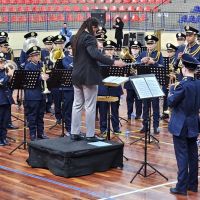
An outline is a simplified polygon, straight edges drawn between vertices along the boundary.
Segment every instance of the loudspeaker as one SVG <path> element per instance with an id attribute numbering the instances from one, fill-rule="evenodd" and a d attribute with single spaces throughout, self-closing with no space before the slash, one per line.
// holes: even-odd
<path id="1" fill-rule="evenodd" d="M 106 14 L 105 10 L 102 10 L 98 9 L 100 10 L 95 10 L 91 11 L 91 17 L 95 17 L 96 18 L 99 20 L 99 25 L 103 27 L 105 26 L 106 20 Z"/>

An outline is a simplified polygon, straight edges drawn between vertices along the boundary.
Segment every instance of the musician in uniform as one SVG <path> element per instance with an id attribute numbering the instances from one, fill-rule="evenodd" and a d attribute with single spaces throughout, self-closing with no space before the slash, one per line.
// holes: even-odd
<path id="1" fill-rule="evenodd" d="M 173 194 L 187 195 L 187 191 L 193 192 L 197 192 L 198 188 L 198 153 L 197 138 L 200 131 L 200 120 L 199 116 L 200 102 L 200 80 L 196 80 L 194 77 L 195 70 L 200 63 L 200 62 L 191 55 L 187 54 L 183 54 L 181 58 L 183 66 L 182 71 L 184 77 L 178 85 L 172 86 L 170 88 L 168 99 L 168 104 L 172 111 L 170 120 L 168 128 L 170 133 L 173 135 L 173 139 L 175 154 L 177 162 L 178 170 L 178 181 L 175 188 L 170 188 L 170 192 Z"/>
<path id="2" fill-rule="evenodd" d="M 96 36 L 98 48 L 101 53 L 105 53 L 103 52 L 104 50 L 103 43 L 104 43 L 107 38 L 108 37 L 104 34 L 100 34 L 96 35 Z"/>
<path id="3" fill-rule="evenodd" d="M 186 35 L 183 33 L 180 32 L 176 34 L 177 44 L 178 44 L 177 47 L 178 48 L 177 51 L 178 53 L 184 50 L 186 43 Z"/>
<path id="4" fill-rule="evenodd" d="M 11 77 L 13 72 L 10 70 L 9 69 L 7 73 L 5 68 L 4 68 L 6 60 L 4 53 L 1 52 L 0 55 L 0 146 L 4 146 L 8 144 L 7 139 L 6 141 L 7 131 L 7 126 L 9 118 L 9 115 L 11 104 L 15 103 L 14 102 L 13 100 L 11 91 L 8 86 L 9 86 L 9 82 L 10 78 Z"/>
<path id="5" fill-rule="evenodd" d="M 123 93 L 122 87 L 121 86 L 113 87 L 108 87 L 103 85 L 99 85 L 98 91 L 98 95 L 101 96 L 111 96 L 118 97 L 118 101 L 116 102 L 112 102 L 111 105 L 111 120 L 114 133 L 117 134 L 121 133 L 119 125 L 119 113 L 120 97 Z M 101 134 L 106 134 L 107 130 L 107 119 L 108 107 L 108 103 L 106 102 L 99 102 L 100 123 L 100 128 Z M 115 60 L 115 55 L 114 57 L 115 51 L 116 46 L 117 48 L 117 44 L 114 42 L 110 40 L 108 40 L 103 43 L 105 54 L 105 56 L 107 56 L 112 59 Z"/>
<path id="6" fill-rule="evenodd" d="M 13 62 L 14 58 L 13 51 L 10 47 L 9 49 L 8 36 L 9 35 L 5 32 L 1 32 L 0 35 L 1 33 L 0 42 L 0 52 L 4 53 L 5 59 L 8 60 L 12 60 Z M 11 114 L 11 107 L 10 105 L 9 113 L 7 128 L 10 129 L 18 129 L 18 127 L 13 124 L 12 125 Z"/>
<path id="7" fill-rule="evenodd" d="M 43 63 L 47 66 L 47 70 L 52 70 L 53 68 L 53 63 L 50 59 L 50 53 L 53 48 L 53 36 L 48 36 L 43 39 L 43 42 L 45 46 L 45 48 L 41 50 L 41 59 Z M 53 100 L 52 93 L 48 93 L 50 94 L 45 94 L 47 95 L 46 108 L 46 113 L 52 113 L 51 107 L 53 102 Z"/>
<path id="8" fill-rule="evenodd" d="M 38 45 L 38 42 L 35 42 L 38 40 L 35 40 L 38 34 L 35 32 L 30 32 L 24 35 L 25 40 L 23 45 L 23 49 L 21 51 L 19 61 L 20 59 L 20 63 L 22 70 L 28 62 L 28 57 L 26 53 L 26 52 L 31 45 Z"/>
<path id="9" fill-rule="evenodd" d="M 38 81 L 37 80 L 37 85 L 35 89 L 25 89 L 25 94 L 26 112 L 27 118 L 30 134 L 30 138 L 32 141 L 37 139 L 44 139 L 49 138 L 45 135 L 44 130 L 44 121 L 43 121 L 45 109 L 45 95 L 43 94 L 42 87 L 42 80 L 46 81 L 48 79 L 48 75 L 44 73 L 42 73 Z M 42 65 L 41 58 L 41 48 L 37 46 L 33 46 L 26 52 L 29 59 L 29 61 L 25 66 L 25 70 L 42 71 L 43 63 Z"/>
<path id="10" fill-rule="evenodd" d="M 73 86 L 70 87 L 65 87 L 62 89 L 63 93 L 63 112 L 66 131 L 66 135 L 70 135 L 71 133 L 71 127 L 72 109 L 74 97 L 74 93 Z M 69 69 L 73 69 L 73 56 L 72 51 L 71 42 L 68 42 L 65 46 L 66 51 L 68 52 L 66 56 L 62 59 L 62 62 L 64 69 L 69 70 Z"/>
<path id="11" fill-rule="evenodd" d="M 61 90 L 60 92 L 59 88 L 52 88 L 52 92 L 54 104 L 55 114 L 56 120 L 56 124 L 61 124 L 61 116 L 62 118 L 61 111 Z M 64 43 L 65 45 L 66 38 L 62 35 L 56 35 L 52 40 L 54 44 L 54 49 L 58 49 L 65 54 L 66 57 L 67 53 L 67 52 L 64 53 L 64 46 L 65 47 Z M 62 59 L 57 59 L 57 60 L 54 65 L 55 66 L 58 68 L 63 68 L 63 66 L 57 66 L 59 62 L 59 65 L 62 65 L 62 62 L 59 61 Z"/>
<path id="12" fill-rule="evenodd" d="M 141 118 L 142 110 L 142 101 L 138 99 L 137 94 L 136 94 L 134 89 L 130 81 L 129 81 L 124 84 L 124 88 L 126 89 L 127 93 L 126 101 L 127 103 L 127 110 L 128 120 L 131 120 L 131 115 L 133 112 L 133 107 L 135 101 L 136 114 L 135 119 L 139 119 Z M 138 41 L 131 41 L 129 45 L 130 47 L 131 54 L 134 58 L 135 59 L 131 62 L 135 62 L 134 63 L 138 62 L 139 54 L 140 56 L 142 44 Z"/>
<path id="13" fill-rule="evenodd" d="M 146 35 L 145 38 L 147 49 L 147 51 L 143 51 L 140 55 L 138 59 L 138 62 L 142 64 L 153 65 L 158 67 L 162 65 L 163 67 L 163 58 L 162 53 L 156 50 L 156 43 L 157 43 L 159 39 L 156 36 L 152 35 Z M 153 98 L 153 100 L 144 100 L 143 103 L 143 128 L 139 131 L 142 133 L 146 131 L 148 127 L 148 120 L 149 110 L 149 106 L 151 106 L 151 102 L 152 102 L 153 112 L 153 120 L 154 134 L 159 134 L 160 130 L 159 129 L 160 108 L 159 107 L 159 98 Z"/>
<path id="14" fill-rule="evenodd" d="M 200 46 L 200 33 L 198 33 L 197 36 L 197 42 Z"/>
<path id="15" fill-rule="evenodd" d="M 170 43 L 167 43 L 166 46 L 167 52 L 167 56 L 169 59 L 169 82 L 173 81 L 174 83 L 176 80 L 176 76 L 175 72 L 174 65 L 176 61 L 176 57 L 175 56 L 176 52 L 178 49 L 176 46 Z M 162 88 L 165 95 L 163 98 L 164 98 L 163 105 L 163 114 L 161 118 L 164 119 L 165 119 L 169 118 L 169 114 L 167 112 L 168 109 L 167 98 L 169 90 L 168 90 L 167 86 L 163 86 Z"/>

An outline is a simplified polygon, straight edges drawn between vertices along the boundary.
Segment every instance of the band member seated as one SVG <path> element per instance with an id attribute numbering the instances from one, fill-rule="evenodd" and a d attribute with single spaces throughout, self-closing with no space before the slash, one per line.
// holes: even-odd
<path id="1" fill-rule="evenodd" d="M 192 56 L 188 54 L 183 54 L 181 59 L 183 64 L 182 71 L 184 77 L 179 84 L 171 86 L 169 92 L 168 100 L 168 104 L 172 111 L 170 120 L 168 128 L 170 133 L 173 135 L 173 139 L 175 154 L 177 162 L 178 170 L 177 184 L 174 188 L 170 188 L 170 192 L 173 194 L 183 195 L 187 195 L 187 192 L 198 192 L 198 153 L 197 138 L 199 134 L 200 130 L 200 120 L 199 116 L 200 104 L 200 80 L 195 79 L 194 76 L 195 71 L 200 62 Z"/>
<path id="2" fill-rule="evenodd" d="M 19 58 L 21 67 L 23 70 L 25 66 L 28 62 L 28 57 L 26 53 L 26 52 L 29 48 L 32 44 L 32 46 L 34 45 L 38 45 L 39 41 L 38 43 L 37 36 L 39 35 L 35 32 L 30 32 L 24 35 L 25 40 L 23 44 L 23 49 L 21 50 L 20 59 Z"/>
<path id="3" fill-rule="evenodd" d="M 50 59 L 50 53 L 53 48 L 53 36 L 48 36 L 43 39 L 43 42 L 45 46 L 45 48 L 41 50 L 41 59 L 43 63 L 47 66 L 47 70 L 52 70 L 53 68 L 53 63 Z M 52 93 L 49 93 L 48 95 L 47 93 L 46 110 L 45 108 L 46 112 L 47 113 L 51 113 L 53 112 L 51 108 L 52 104 L 53 104 L 53 100 Z"/>
<path id="4" fill-rule="evenodd" d="M 121 133 L 119 125 L 119 114 L 120 97 L 123 93 L 122 88 L 121 86 L 113 87 L 108 87 L 103 85 L 99 85 L 98 91 L 98 95 L 101 96 L 114 96 L 119 98 L 119 100 L 116 102 L 112 102 L 111 105 L 111 120 L 114 133 L 117 134 Z M 108 103 L 106 102 L 99 102 L 100 123 L 100 130 L 102 134 L 106 134 L 107 130 L 107 119 L 108 107 Z M 115 48 L 117 47 L 116 43 L 110 40 L 108 40 L 103 43 L 105 54 L 105 55 L 114 60 L 115 60 L 115 55 L 114 57 L 115 52 Z"/>
<path id="5" fill-rule="evenodd" d="M 37 83 L 37 85 L 35 89 L 27 89 L 26 88 L 25 93 L 26 113 L 30 134 L 30 138 L 32 141 L 37 139 L 44 139 L 49 138 L 45 135 L 44 130 L 44 121 L 43 121 L 45 109 L 45 95 L 43 94 L 42 87 L 42 80 L 46 81 L 49 77 L 46 73 L 41 73 L 41 75 Z M 24 70 L 42 71 L 43 63 L 42 65 L 41 58 L 41 48 L 37 46 L 33 46 L 26 52 L 28 57 L 30 61 L 26 65 Z"/>
<path id="6" fill-rule="evenodd" d="M 147 35 L 145 38 L 146 43 L 147 51 L 143 51 L 140 55 L 138 59 L 138 61 L 142 64 L 153 65 L 159 67 L 161 64 L 163 67 L 163 60 L 162 53 L 156 50 L 156 46 L 159 39 L 156 36 L 152 35 Z M 153 98 L 153 100 L 144 100 L 143 103 L 143 128 L 139 131 L 142 133 L 146 131 L 148 127 L 148 122 L 149 108 L 150 107 L 152 102 L 153 112 L 153 122 L 154 134 L 159 134 L 160 131 L 159 126 L 160 111 L 159 104 L 159 98 Z"/>
<path id="7" fill-rule="evenodd" d="M 8 34 L 5 33 L 7 32 L 1 32 L 0 35 L 1 33 L 0 42 L 0 52 L 4 53 L 5 59 L 8 60 L 12 60 L 13 62 L 14 58 L 13 52 L 11 48 L 9 48 L 8 40 Z M 7 123 L 8 121 L 7 128 L 10 129 L 18 129 L 18 127 L 13 124 L 12 125 L 11 114 L 11 105 L 10 108 L 8 120 Z M 6 35 L 7 37 L 5 37 Z"/>
<path id="8" fill-rule="evenodd" d="M 170 43 L 168 43 L 166 44 L 167 52 L 167 56 L 169 59 L 169 84 L 175 83 L 176 79 L 176 69 L 175 71 L 174 67 L 176 60 L 175 56 L 176 52 L 178 49 L 177 47 Z M 163 98 L 164 98 L 163 105 L 163 114 L 161 118 L 164 119 L 165 119 L 169 118 L 169 114 L 167 113 L 168 109 L 167 101 L 168 91 L 169 91 L 167 86 L 163 86 L 163 91 L 165 95 Z"/>
<path id="9" fill-rule="evenodd" d="M 59 61 L 62 61 L 63 57 L 67 55 L 67 52 L 64 53 L 64 50 L 66 38 L 62 35 L 56 35 L 52 40 L 54 44 L 54 47 L 55 51 L 59 51 L 63 53 L 60 53 L 61 57 L 60 58 L 56 58 L 56 60 L 54 64 L 55 68 L 63 68 L 62 64 L 63 63 Z M 56 120 L 56 124 L 61 124 L 61 116 L 62 118 L 61 111 L 61 93 L 59 89 L 60 88 L 54 88 L 51 90 L 52 92 L 54 104 L 55 114 Z"/>
<path id="10" fill-rule="evenodd" d="M 74 97 L 74 93 L 73 86 L 69 87 L 65 87 L 62 89 L 63 93 L 63 103 L 64 101 L 63 109 L 64 119 L 66 131 L 66 135 L 70 135 L 71 133 L 71 127 L 72 109 Z M 71 42 L 68 42 L 65 46 L 66 51 L 68 52 L 67 56 L 65 56 L 62 60 L 62 62 L 64 69 L 73 69 L 73 58 L 72 51 Z"/>
<path id="11" fill-rule="evenodd" d="M 124 88 L 126 89 L 127 93 L 126 101 L 127 103 L 127 110 L 128 120 L 131 120 L 131 115 L 133 112 L 133 107 L 135 101 L 135 105 L 136 113 L 135 119 L 139 119 L 141 118 L 142 110 L 142 101 L 138 99 L 137 94 L 136 94 L 134 89 L 130 81 L 129 81 L 124 84 Z M 141 52 L 141 50 L 142 44 L 138 41 L 131 41 L 129 45 L 130 45 L 130 50 L 132 57 L 133 55 L 134 60 L 131 62 L 135 63 L 139 60 L 136 59 L 138 59 Z"/>
<path id="12" fill-rule="evenodd" d="M 9 119 L 9 115 L 11 104 L 15 103 L 14 102 L 13 100 L 11 91 L 8 86 L 9 86 L 9 82 L 13 72 L 10 70 L 6 71 L 6 69 L 4 68 L 6 61 L 4 53 L 1 52 L 0 55 L 0 146 L 4 146 L 8 144 L 7 139 L 6 141 L 7 131 L 7 124 Z"/>

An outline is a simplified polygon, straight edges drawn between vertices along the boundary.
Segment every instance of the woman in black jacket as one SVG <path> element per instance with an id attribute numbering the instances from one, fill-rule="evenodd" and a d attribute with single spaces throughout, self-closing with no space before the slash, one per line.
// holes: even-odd
<path id="1" fill-rule="evenodd" d="M 117 41 L 117 49 L 120 50 L 121 50 L 122 44 L 123 34 L 123 30 L 124 24 L 121 18 L 119 17 L 117 17 L 115 21 L 115 25 L 114 23 L 113 28 L 115 28 L 115 38 Z"/>
<path id="2" fill-rule="evenodd" d="M 71 40 L 73 53 L 73 67 L 72 80 L 74 88 L 74 98 L 72 114 L 71 139 L 76 140 L 82 139 L 80 134 L 81 130 L 81 113 L 85 104 L 86 124 L 86 139 L 89 141 L 96 141 L 100 139 L 95 134 L 95 124 L 96 106 L 96 102 L 98 89 L 98 85 L 102 82 L 102 78 L 100 72 L 100 68 L 97 62 L 99 62 L 108 65 L 113 65 L 121 67 L 126 65 L 121 61 L 115 61 L 105 56 L 98 50 L 97 46 L 97 42 L 95 34 L 98 29 L 98 20 L 95 18 L 89 18 L 85 21 L 84 21 L 77 33 Z"/>

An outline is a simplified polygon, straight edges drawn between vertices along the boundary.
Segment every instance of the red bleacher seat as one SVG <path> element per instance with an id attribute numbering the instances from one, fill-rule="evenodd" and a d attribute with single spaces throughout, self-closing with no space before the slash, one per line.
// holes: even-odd
<path id="1" fill-rule="evenodd" d="M 40 4 L 40 0 L 32 0 L 32 4 L 39 5 Z"/>
<path id="2" fill-rule="evenodd" d="M 130 11 L 135 11 L 135 7 L 133 6 L 129 6 L 127 10 Z"/>
<path id="3" fill-rule="evenodd" d="M 47 9 L 45 5 L 42 5 L 40 8 L 41 11 L 43 12 L 47 11 Z"/>
<path id="4" fill-rule="evenodd" d="M 144 14 L 143 13 L 140 17 L 140 22 L 142 22 L 146 20 L 146 15 Z"/>
<path id="5" fill-rule="evenodd" d="M 18 20 L 19 18 L 19 22 L 23 23 L 27 21 L 27 19 L 25 15 L 21 16 L 19 16 Z"/>
<path id="6" fill-rule="evenodd" d="M 148 2 L 148 0 L 140 0 L 140 3 L 145 4 L 149 3 Z"/>
<path id="7" fill-rule="evenodd" d="M 122 5 L 117 9 L 120 11 L 126 11 L 128 9 L 123 5 Z"/>
<path id="8" fill-rule="evenodd" d="M 143 7 L 141 6 L 137 6 L 136 9 L 136 11 L 141 12 L 143 12 Z"/>
<path id="9" fill-rule="evenodd" d="M 101 9 L 106 10 L 104 11 L 108 11 L 108 8 L 105 4 Z"/>
<path id="10" fill-rule="evenodd" d="M 128 22 L 129 20 L 129 15 L 127 14 L 125 15 L 124 15 L 122 19 L 124 23 L 125 22 Z"/>
<path id="11" fill-rule="evenodd" d="M 65 22 L 63 21 L 65 21 L 65 17 L 64 14 L 58 14 L 58 16 L 57 16 L 59 21 Z"/>
<path id="12" fill-rule="evenodd" d="M 58 5 L 60 5 L 60 0 L 52 0 L 52 3 Z"/>
<path id="13" fill-rule="evenodd" d="M 20 5 L 17 7 L 17 12 L 24 12 L 24 7 Z"/>
<path id="14" fill-rule="evenodd" d="M 78 4 L 78 0 L 69 0 L 69 3 L 74 4 Z"/>
<path id="15" fill-rule="evenodd" d="M 30 0 L 25 0 L 25 4 L 32 4 L 32 1 Z"/>
<path id="16" fill-rule="evenodd" d="M 17 0 L 10 0 L 10 4 L 17 4 Z M 3 4 L 3 0 L 2 0 L 2 4 Z"/>
<path id="17" fill-rule="evenodd" d="M 122 3 L 122 0 L 114 0 L 115 5 L 116 4 L 118 4 Z"/>
<path id="18" fill-rule="evenodd" d="M 29 12 L 33 10 L 31 8 L 28 4 L 27 6 L 25 6 L 24 10 L 26 11 L 24 12 Z"/>
<path id="19" fill-rule="evenodd" d="M 106 21 L 109 22 L 111 18 L 110 13 L 106 13 Z"/>
<path id="20" fill-rule="evenodd" d="M 139 22 L 140 19 L 138 15 L 136 14 L 134 14 L 131 19 L 132 22 Z"/>
<path id="21" fill-rule="evenodd" d="M 113 0 L 105 0 L 105 3 L 108 4 L 112 4 L 113 2 Z"/>
<path id="22" fill-rule="evenodd" d="M 159 7 L 155 6 L 152 10 L 154 12 L 158 12 L 159 11 Z"/>
<path id="23" fill-rule="evenodd" d="M 5 6 L 2 6 L 1 8 L 1 12 L 9 12 L 9 7 Z"/>
<path id="24" fill-rule="evenodd" d="M 83 5 L 82 7 L 82 11 L 89 11 L 90 9 L 87 5 Z"/>
<path id="25" fill-rule="evenodd" d="M 113 6 L 110 6 L 109 10 L 112 11 L 117 11 L 117 7 L 115 5 L 111 5 Z"/>
<path id="26" fill-rule="evenodd" d="M 47 7 L 48 12 L 49 11 L 54 11 L 54 6 L 50 5 Z"/>
<path id="27" fill-rule="evenodd" d="M 149 6 L 145 6 L 144 9 L 145 12 L 150 12 L 151 11 L 151 7 Z"/>
<path id="28" fill-rule="evenodd" d="M 63 9 L 63 11 L 71 11 L 72 10 L 70 6 L 64 6 Z"/>
<path id="29" fill-rule="evenodd" d="M 5 4 L 9 4 L 11 2 L 8 0 L 9 1 L 5 0 L 1 0 L 3 1 L 0 3 Z"/>
<path id="30" fill-rule="evenodd" d="M 77 1 L 81 4 L 85 4 L 86 2 L 86 0 L 79 0 Z"/>
<path id="31" fill-rule="evenodd" d="M 90 4 L 94 4 L 95 2 L 95 0 L 87 0 L 87 3 Z"/>
<path id="32" fill-rule="evenodd" d="M 16 4 L 25 4 L 25 0 L 16 0 Z M 13 0 L 9 0 L 11 1 Z"/>
<path id="33" fill-rule="evenodd" d="M 73 15 L 71 14 L 67 14 L 66 19 L 67 17 L 67 21 L 73 21 Z"/>
<path id="34" fill-rule="evenodd" d="M 40 11 L 40 7 L 36 5 L 35 4 L 32 8 L 32 12 L 33 11 L 35 12 Z"/>
<path id="35" fill-rule="evenodd" d="M 149 4 L 155 4 L 155 0 L 149 0 Z"/>
<path id="36" fill-rule="evenodd" d="M 84 21 L 84 16 L 80 13 L 78 13 L 75 19 L 76 21 L 80 22 Z"/>
<path id="37" fill-rule="evenodd" d="M 99 8 L 99 7 L 95 5 L 96 6 L 92 6 L 91 9 L 96 10 L 100 9 Z"/>
<path id="38" fill-rule="evenodd" d="M 14 6 L 10 6 L 9 8 L 9 12 L 17 12 L 17 8 Z"/>
<path id="39" fill-rule="evenodd" d="M 133 5 L 135 2 L 135 4 L 139 3 L 139 0 L 132 0 Z"/>
<path id="40" fill-rule="evenodd" d="M 63 9 L 63 7 L 59 5 L 55 6 L 54 10 L 57 11 L 62 11 Z"/>
<path id="41" fill-rule="evenodd" d="M 9 23 L 9 17 L 8 16 L 4 16 L 3 18 L 3 22 L 7 23 L 8 21 Z"/>
<path id="42" fill-rule="evenodd" d="M 106 1 L 104 0 L 96 0 L 96 3 L 98 4 L 102 4 Z"/>
<path id="43" fill-rule="evenodd" d="M 80 7 L 77 5 L 76 5 L 72 7 L 72 10 L 75 11 L 80 11 Z"/>
<path id="44" fill-rule="evenodd" d="M 46 0 L 46 4 L 48 4 L 48 5 L 52 3 L 54 1 L 48 0 Z"/>
<path id="45" fill-rule="evenodd" d="M 11 23 L 14 23 L 18 21 L 17 16 L 11 16 Z"/>

